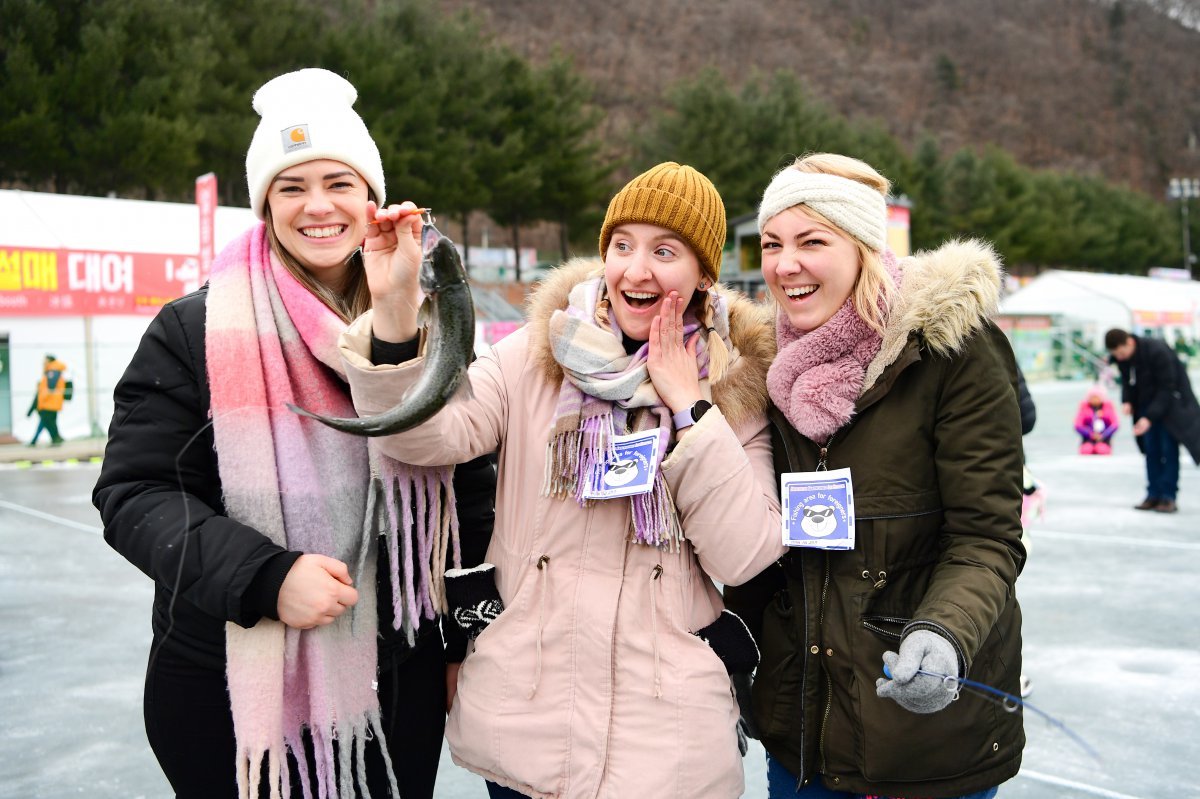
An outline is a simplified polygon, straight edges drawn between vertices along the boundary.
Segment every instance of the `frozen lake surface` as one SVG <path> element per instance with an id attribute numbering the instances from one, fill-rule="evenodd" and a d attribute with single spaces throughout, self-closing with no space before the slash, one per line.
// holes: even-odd
<path id="1" fill-rule="evenodd" d="M 1028 700 L 1084 737 L 1102 756 L 1097 763 L 1066 735 L 1031 712 L 1026 715 L 1028 742 L 1021 774 L 1000 788 L 1003 799 L 1200 797 L 1200 627 L 1195 618 L 1200 592 L 1200 471 L 1184 456 L 1178 514 L 1166 515 L 1132 510 L 1144 493 L 1144 468 L 1124 418 L 1112 457 L 1076 456 L 1072 420 L 1086 383 L 1033 383 L 1039 422 L 1026 441 L 1028 463 L 1049 495 L 1044 518 L 1033 526 L 1030 560 L 1017 585 L 1024 613 L 1025 669 L 1035 688 Z M 0 470 L 0 782 L 0 797 L 126 799 L 171 795 L 145 740 L 141 717 L 142 678 L 148 650 L 151 583 L 104 544 L 89 497 L 98 466 Z M 483 799 L 487 794 L 480 779 L 454 766 L 444 751 L 437 795 L 449 799 Z M 765 796 L 765 773 L 760 746 L 746 757 L 747 797 Z"/>

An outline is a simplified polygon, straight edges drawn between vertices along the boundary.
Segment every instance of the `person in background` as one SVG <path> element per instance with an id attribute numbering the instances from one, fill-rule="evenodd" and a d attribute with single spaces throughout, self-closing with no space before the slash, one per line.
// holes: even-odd
<path id="1" fill-rule="evenodd" d="M 992 248 L 978 241 L 958 241 L 898 262 L 887 249 L 887 180 L 867 163 L 832 153 L 804 157 L 773 177 L 759 208 L 763 278 L 777 306 L 777 354 L 768 375 L 776 477 L 785 484 L 824 480 L 835 470 L 848 470 L 853 489 L 853 547 L 825 548 L 813 541 L 791 549 L 752 582 L 724 590 L 728 607 L 747 621 L 763 653 L 753 688 L 754 717 L 767 752 L 769 797 L 990 797 L 1019 770 L 1025 739 L 1021 714 L 999 712 L 995 704 L 968 696 L 956 701 L 955 679 L 968 677 L 1016 695 L 1021 671 L 1021 613 L 1013 587 L 1025 560 L 1020 520 L 1022 456 L 1016 364 L 1007 338 L 990 320 L 999 297 L 1000 267 Z"/>
<path id="2" fill-rule="evenodd" d="M 1181 442 L 1200 465 L 1200 410 L 1184 365 L 1163 341 L 1151 337 L 1137 336 L 1119 328 L 1113 328 L 1105 333 L 1105 346 L 1120 372 L 1122 385 L 1121 397 L 1123 413 L 1135 420 L 1132 430 L 1145 457 L 1147 481 L 1146 497 L 1134 508 L 1174 514 L 1178 510 L 1179 448 Z"/>
<path id="3" fill-rule="evenodd" d="M 44 360 L 42 376 L 37 385 L 36 393 L 26 416 L 30 416 L 36 411 L 39 416 L 38 426 L 28 446 L 35 447 L 43 429 L 47 432 L 52 446 L 59 446 L 64 442 L 59 433 L 57 422 L 57 414 L 63 409 L 64 401 L 68 399 L 67 392 L 68 382 L 65 376 L 67 365 L 51 354 L 47 354 Z"/>
<path id="4" fill-rule="evenodd" d="M 1079 455 L 1108 455 L 1112 453 L 1111 440 L 1119 426 L 1118 415 L 1103 386 L 1096 384 L 1089 388 L 1077 411 L 1074 426 L 1081 439 L 1079 447 Z"/>
<path id="5" fill-rule="evenodd" d="M 691 167 L 667 161 L 632 179 L 610 202 L 599 236 L 599 258 L 568 262 L 541 282 L 529 302 L 529 324 L 499 342 L 469 368 L 472 391 L 412 430 L 378 439 L 382 450 L 404 461 L 431 466 L 462 462 L 498 448 L 497 520 L 486 569 L 447 578 L 447 585 L 475 578 L 470 604 L 453 603 L 455 616 L 480 620 L 473 650 L 464 661 L 446 731 L 454 762 L 485 778 L 491 797 L 695 797 L 733 799 L 743 793 L 743 772 L 737 739 L 738 715 L 729 677 L 738 666 L 712 633 L 719 627 L 742 631 L 745 646 L 735 657 L 748 672 L 758 658 L 744 625 L 726 614 L 713 580 L 734 584 L 755 574 L 782 554 L 779 511 L 766 424 L 766 370 L 773 347 L 769 319 L 759 306 L 717 284 L 726 229 L 725 209 L 713 183 Z M 376 307 L 341 338 L 359 414 L 372 415 L 393 406 L 422 372 L 421 357 L 387 369 L 373 359 L 377 339 L 415 350 L 419 225 L 400 215 L 397 234 L 381 242 L 395 252 L 390 269 L 369 273 Z M 643 444 L 618 452 L 616 436 L 635 435 Z"/>
<path id="6" fill-rule="evenodd" d="M 446 652 L 438 628 L 445 561 L 475 566 L 485 551 L 493 519 L 494 469 L 485 456 L 451 471 L 415 468 L 382 456 L 363 438 L 342 434 L 287 410 L 289 401 L 335 417 L 354 414 L 336 341 L 348 322 L 371 306 L 364 267 L 380 234 L 372 222 L 386 192 L 377 144 L 352 106 L 358 93 L 348 81 L 322 69 L 304 69 L 269 80 L 253 97 L 261 120 L 247 151 L 246 170 L 252 208 L 261 221 L 224 248 L 201 290 L 166 305 L 151 324 L 115 391 L 115 410 L 94 501 L 102 516 L 106 541 L 154 581 L 153 642 L 144 686 L 146 736 L 177 797 L 393 797 L 428 799 L 433 795 L 445 720 L 448 689 L 467 646 L 464 636 Z M 460 529 L 461 557 L 449 540 Z"/>

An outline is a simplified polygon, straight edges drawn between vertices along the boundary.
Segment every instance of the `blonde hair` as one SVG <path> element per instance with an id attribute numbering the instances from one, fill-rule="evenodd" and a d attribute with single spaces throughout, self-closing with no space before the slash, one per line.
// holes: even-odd
<path id="1" fill-rule="evenodd" d="M 896 285 L 884 266 L 881 253 L 874 250 L 855 237 L 847 234 L 857 247 L 861 269 L 852 293 L 855 310 L 863 321 L 874 330 L 882 334 L 885 328 Z M 890 181 L 863 160 L 832 153 L 816 153 L 799 157 L 789 168 L 808 174 L 829 174 L 855 181 L 877 191 L 886 198 L 890 189 Z M 844 229 L 806 205 L 805 212 L 823 223 L 840 230 Z"/>
<path id="2" fill-rule="evenodd" d="M 356 252 L 350 255 L 346 280 L 339 294 L 317 280 L 279 240 L 274 229 L 269 201 L 264 207 L 264 220 L 266 224 L 268 240 L 272 251 L 292 276 L 303 286 L 339 316 L 347 324 L 371 308 L 371 295 L 360 255 Z"/>

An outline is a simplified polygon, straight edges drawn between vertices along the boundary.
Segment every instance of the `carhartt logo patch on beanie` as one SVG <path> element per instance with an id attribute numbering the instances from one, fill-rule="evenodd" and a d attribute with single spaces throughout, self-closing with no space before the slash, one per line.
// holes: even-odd
<path id="1" fill-rule="evenodd" d="M 719 278 L 722 251 L 726 236 L 726 213 L 720 196 L 710 179 L 691 167 L 673 162 L 665 162 L 654 167 L 631 180 L 610 202 L 600 235 L 599 245 L 601 256 L 605 256 L 614 229 L 624 223 L 644 223 L 664 227 L 678 234 L 697 254 L 704 274 L 715 281 Z"/>
<path id="2" fill-rule="evenodd" d="M 357 90 L 345 79 L 324 69 L 308 68 L 278 76 L 267 82 L 255 93 L 252 105 L 261 118 L 246 155 L 246 171 L 252 209 L 260 219 L 264 216 L 266 195 L 270 184 L 279 173 L 292 166 L 312 160 L 329 159 L 347 164 L 359 173 L 371 189 L 379 206 L 385 202 L 385 182 L 379 151 L 362 119 L 352 107 L 357 98 Z"/>

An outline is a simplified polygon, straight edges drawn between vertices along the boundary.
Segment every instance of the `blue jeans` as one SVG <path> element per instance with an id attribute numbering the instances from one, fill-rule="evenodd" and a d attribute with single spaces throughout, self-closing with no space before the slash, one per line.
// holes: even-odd
<path id="1" fill-rule="evenodd" d="M 768 754 L 766 758 L 767 764 L 768 799 L 787 799 L 791 797 L 799 797 L 803 799 L 865 799 L 866 795 L 835 791 L 825 788 L 820 779 L 815 779 L 802 788 L 797 788 L 798 779 L 781 764 Z M 994 787 L 989 789 L 960 797 L 957 799 L 993 799 L 997 794 L 998 788 Z"/>
<path id="2" fill-rule="evenodd" d="M 1177 494 L 1180 467 L 1179 454 L 1179 444 L 1161 423 L 1153 423 L 1142 439 L 1144 450 L 1148 483 L 1147 488 L 1147 497 L 1162 500 L 1175 501 Z"/>

